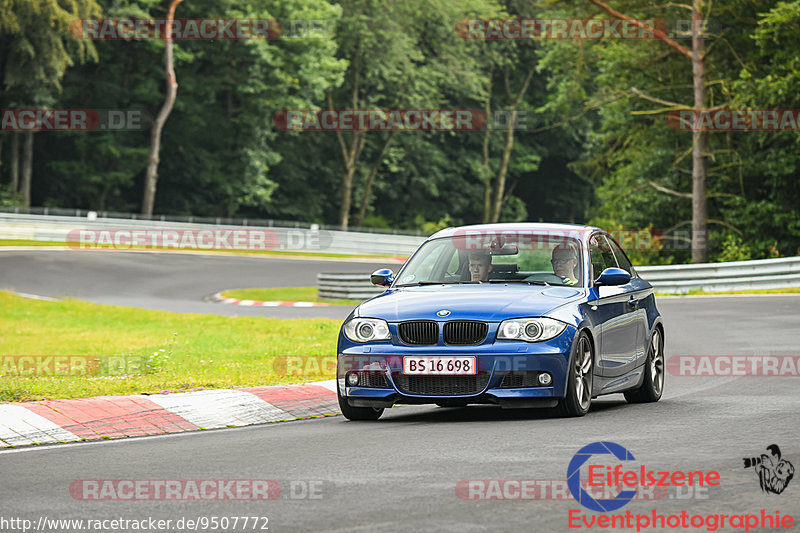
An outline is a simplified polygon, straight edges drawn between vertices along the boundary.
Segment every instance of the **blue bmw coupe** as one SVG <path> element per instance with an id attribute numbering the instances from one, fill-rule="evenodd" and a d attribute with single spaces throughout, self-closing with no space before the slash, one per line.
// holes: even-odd
<path id="1" fill-rule="evenodd" d="M 659 401 L 664 387 L 664 330 L 651 285 L 637 274 L 621 247 L 607 232 L 592 226 L 524 223 L 467 226 L 442 230 L 426 240 L 396 274 L 386 268 L 371 274 L 372 283 L 387 287 L 385 292 L 357 306 L 342 325 L 338 341 L 337 381 L 340 410 L 349 420 L 375 420 L 394 404 L 436 404 L 442 406 L 463 406 L 469 404 L 496 404 L 504 408 L 557 407 L 562 416 L 584 416 L 594 397 L 621 392 L 630 403 Z"/>

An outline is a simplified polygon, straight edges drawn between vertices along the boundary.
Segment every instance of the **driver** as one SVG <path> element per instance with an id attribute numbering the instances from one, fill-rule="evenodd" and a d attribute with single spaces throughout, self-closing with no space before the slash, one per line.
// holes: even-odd
<path id="1" fill-rule="evenodd" d="M 470 280 L 473 281 L 483 282 L 488 281 L 489 273 L 492 269 L 491 256 L 488 252 L 479 251 L 477 252 L 472 252 L 469 256 L 469 264 Z"/>
<path id="2" fill-rule="evenodd" d="M 575 269 L 578 263 L 578 252 L 574 247 L 564 243 L 555 247 L 552 253 L 552 257 L 551 262 L 555 275 L 561 277 L 562 281 L 565 285 L 575 285 L 579 282 L 575 274 Z"/>

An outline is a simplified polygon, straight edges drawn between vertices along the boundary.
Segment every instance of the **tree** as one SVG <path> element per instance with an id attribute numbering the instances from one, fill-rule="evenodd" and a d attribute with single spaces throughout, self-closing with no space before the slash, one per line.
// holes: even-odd
<path id="1" fill-rule="evenodd" d="M 691 239 L 692 260 L 697 263 L 706 262 L 708 258 L 708 235 L 707 186 L 706 181 L 707 133 L 701 129 L 693 130 L 692 155 L 692 235 Z M 694 102 L 693 109 L 700 111 L 705 110 L 707 105 L 706 76 L 703 19 L 703 10 L 705 2 L 701 0 L 693 0 L 690 8 L 692 27 L 692 48 L 688 49 L 667 36 L 664 32 L 658 29 L 653 29 L 652 33 L 658 39 L 691 60 Z M 633 22 L 640 27 L 644 26 L 641 21 L 617 11 L 606 3 L 599 0 L 588 0 L 615 18 Z M 663 100 L 644 97 L 663 104 Z M 681 105 L 677 104 L 674 108 L 679 109 Z"/>
<path id="2" fill-rule="evenodd" d="M 668 247 L 657 253 L 663 261 L 684 261 L 691 248 L 695 260 L 704 260 L 698 256 L 697 232 L 684 231 L 699 219 L 691 201 L 698 168 L 690 154 L 698 154 L 697 132 L 692 132 L 693 142 L 687 142 L 688 132 L 671 130 L 664 119 L 668 110 L 694 109 L 694 104 L 678 103 L 695 100 L 698 77 L 693 73 L 690 82 L 686 67 L 687 55 L 657 38 L 643 41 L 610 40 L 544 43 L 543 73 L 555 83 L 550 107 L 561 111 L 564 124 L 581 124 L 585 155 L 573 163 L 572 169 L 596 184 L 600 205 L 593 218 L 596 223 L 629 229 L 653 227 L 669 235 Z M 626 2 L 626 15 L 651 19 L 656 16 L 668 22 L 670 40 L 692 39 L 700 30 L 708 43 L 703 54 L 705 104 L 714 110 L 732 106 L 732 83 L 752 49 L 747 36 L 755 27 L 754 3 L 734 0 L 722 0 L 704 13 L 710 28 L 696 19 L 682 23 L 693 6 L 671 4 L 659 7 L 643 2 Z M 742 190 L 730 187 L 739 181 L 737 175 L 746 165 L 748 154 L 737 150 L 737 137 L 750 138 L 752 134 L 703 133 L 706 192 L 700 202 L 708 207 L 707 223 L 722 229 L 709 237 L 706 253 L 718 249 L 726 231 L 738 231 L 739 221 L 727 211 L 728 205 L 741 200 Z M 684 248 L 683 231 L 689 239 Z M 693 28 L 684 33 L 682 27 Z"/>
<path id="3" fill-rule="evenodd" d="M 454 31 L 456 22 L 465 16 L 483 11 L 491 13 L 492 8 L 476 2 L 455 4 L 441 0 L 434 1 L 410 0 L 406 2 L 381 4 L 366 0 L 350 0 L 342 3 L 344 14 L 336 29 L 340 56 L 348 61 L 349 65 L 343 86 L 338 90 L 329 92 L 328 108 L 373 109 L 425 109 L 440 108 L 447 100 L 442 95 L 464 92 L 478 93 L 482 82 L 471 44 L 460 39 Z M 354 183 L 362 156 L 369 141 L 381 144 L 376 153 L 381 160 L 386 155 L 393 138 L 389 133 L 378 134 L 357 130 L 348 133 L 340 131 L 336 133 L 338 148 L 344 166 L 339 191 L 339 226 L 345 230 L 349 225 Z M 375 175 L 370 170 L 366 180 L 370 192 Z M 381 161 L 374 161 L 370 166 L 376 173 Z"/>
<path id="4" fill-rule="evenodd" d="M 42 107 L 50 105 L 55 101 L 55 96 L 61 89 L 61 80 L 67 68 L 77 61 L 96 60 L 98 56 L 92 43 L 74 39 L 68 30 L 73 19 L 100 15 L 100 6 L 93 0 L 76 0 L 64 4 L 55 1 L 43 2 L 36 0 L 14 0 L 0 4 L 0 56 L 3 60 L 3 67 L 0 71 L 0 104 L 3 108 L 16 107 Z M 31 180 L 33 161 L 33 132 L 28 132 L 24 134 L 22 169 L 20 188 L 23 205 L 29 208 L 31 199 Z M 16 186 L 18 178 L 18 134 L 12 134 L 11 173 L 12 193 L 16 193 Z"/>
<path id="5" fill-rule="evenodd" d="M 161 135 L 163 127 L 173 107 L 176 98 L 178 86 L 174 69 L 173 58 L 173 47 L 172 32 L 168 30 L 172 24 L 177 6 L 183 0 L 171 0 L 166 20 L 164 36 L 165 46 L 164 58 L 166 77 L 166 92 L 164 102 L 154 121 L 151 132 L 151 138 L 147 169 L 145 179 L 144 194 L 142 204 L 142 215 L 151 216 L 153 212 L 158 176 L 159 151 L 161 146 Z"/>
<path id="6" fill-rule="evenodd" d="M 271 118 L 275 110 L 310 107 L 323 102 L 328 87 L 340 83 L 346 63 L 335 58 L 335 44 L 330 37 L 296 38 L 289 34 L 291 20 L 335 20 L 342 10 L 324 0 L 286 0 L 265 2 L 195 0 L 180 4 L 180 16 L 258 19 L 277 19 L 285 23 L 286 35 L 276 39 L 174 41 L 174 58 L 181 80 L 180 95 L 163 130 L 158 171 L 157 210 L 166 214 L 261 217 L 278 211 L 272 196 L 278 188 L 294 185 L 273 171 L 284 156 L 293 164 L 307 157 L 307 148 L 294 153 L 292 142 L 281 142 L 297 135 L 276 131 Z M 86 134 L 48 135 L 40 153 L 54 179 L 42 183 L 41 193 L 50 205 L 89 206 L 97 210 L 140 211 L 150 136 L 150 129 L 135 131 L 94 132 Z M 164 40 L 98 41 L 101 62 L 68 70 L 62 104 L 68 107 L 84 107 L 87 99 L 100 109 L 149 110 L 150 121 L 164 101 L 163 64 L 154 59 L 164 55 Z M 159 2 L 116 3 L 108 18 L 165 18 Z M 290 203 L 302 202 L 314 192 L 311 188 L 289 198 Z M 303 210 L 290 218 L 308 216 Z"/>
<path id="7" fill-rule="evenodd" d="M 741 163 L 737 167 L 738 175 L 730 181 L 729 191 L 738 195 L 720 198 L 728 214 L 727 218 L 739 231 L 732 231 L 727 238 L 743 242 L 755 257 L 772 257 L 777 255 L 800 256 L 800 151 L 798 147 L 800 137 L 797 129 L 777 132 L 752 132 L 745 134 L 730 134 L 729 145 Z M 734 108 L 767 109 L 800 109 L 800 56 L 796 53 L 800 46 L 800 36 L 796 30 L 800 21 L 800 0 L 775 3 L 768 9 L 758 6 L 758 14 L 746 14 L 756 22 L 751 31 L 741 32 L 741 40 L 735 44 L 737 50 L 741 50 L 742 62 L 731 91 Z"/>

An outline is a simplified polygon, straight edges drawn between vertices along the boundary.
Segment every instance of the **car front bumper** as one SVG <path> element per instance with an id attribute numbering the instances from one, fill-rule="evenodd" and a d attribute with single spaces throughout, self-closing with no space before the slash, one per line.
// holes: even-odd
<path id="1" fill-rule="evenodd" d="M 551 341 L 539 343 L 501 342 L 472 347 L 452 346 L 410 347 L 390 344 L 372 345 L 353 345 L 340 351 L 337 360 L 337 377 L 339 392 L 354 407 L 390 407 L 397 403 L 416 404 L 464 405 L 475 403 L 499 404 L 503 407 L 552 407 L 565 396 L 569 361 L 574 330 L 569 329 Z M 403 373 L 403 358 L 409 356 L 475 356 L 477 365 L 477 374 L 470 376 L 431 376 L 407 375 Z M 345 377 L 352 372 L 359 372 L 359 385 L 349 385 Z M 540 384 L 538 376 L 546 371 L 553 380 L 547 385 Z"/>

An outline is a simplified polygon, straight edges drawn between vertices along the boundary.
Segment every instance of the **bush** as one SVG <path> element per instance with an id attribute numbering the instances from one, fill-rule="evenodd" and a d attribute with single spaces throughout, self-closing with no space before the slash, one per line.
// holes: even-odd
<path id="1" fill-rule="evenodd" d="M 731 233 L 726 235 L 725 239 L 722 244 L 722 250 L 716 260 L 720 262 L 739 261 L 750 260 L 752 257 L 752 250 L 739 236 Z"/>

